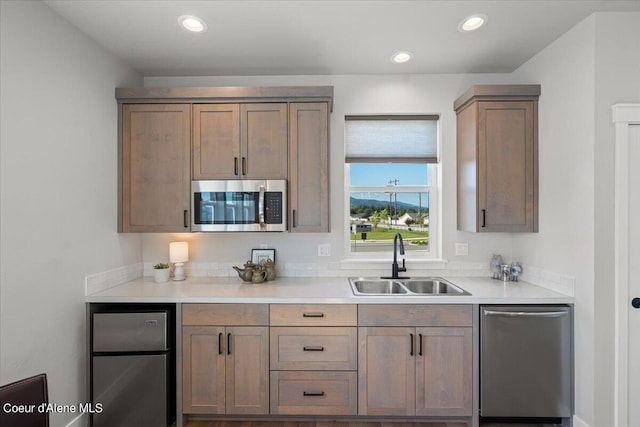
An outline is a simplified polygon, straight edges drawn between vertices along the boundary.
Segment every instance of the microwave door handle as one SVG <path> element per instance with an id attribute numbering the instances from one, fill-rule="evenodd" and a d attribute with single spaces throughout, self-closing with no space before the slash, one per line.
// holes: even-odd
<path id="1" fill-rule="evenodd" d="M 265 196 L 265 187 L 264 185 L 260 185 L 259 196 L 259 204 L 258 208 L 259 212 L 259 222 L 260 228 L 265 228 L 266 224 L 265 223 L 265 206 L 264 202 Z"/>

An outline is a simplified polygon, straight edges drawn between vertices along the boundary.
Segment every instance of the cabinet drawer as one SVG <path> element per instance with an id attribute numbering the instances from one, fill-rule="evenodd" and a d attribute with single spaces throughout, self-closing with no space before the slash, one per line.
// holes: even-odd
<path id="1" fill-rule="evenodd" d="M 203 304 L 183 304 L 182 309 L 182 325 L 204 326 L 208 325 L 225 326 L 255 326 L 268 325 L 269 315 L 269 306 L 266 304 Z"/>
<path id="2" fill-rule="evenodd" d="M 357 305 L 303 304 L 279 304 L 270 306 L 270 322 L 271 326 L 357 326 Z"/>
<path id="3" fill-rule="evenodd" d="M 357 372 L 302 372 L 272 371 L 270 379 L 271 395 L 271 414 L 294 415 L 357 415 Z"/>
<path id="4" fill-rule="evenodd" d="M 360 305 L 358 309 L 358 326 L 453 326 L 457 327 L 472 326 L 473 318 L 472 311 L 472 305 L 424 304 L 420 305 L 412 304 L 387 304 L 382 305 Z"/>
<path id="5" fill-rule="evenodd" d="M 357 370 L 357 327 L 315 327 L 311 328 L 293 327 L 272 327 L 270 334 L 270 356 L 272 370 Z"/>

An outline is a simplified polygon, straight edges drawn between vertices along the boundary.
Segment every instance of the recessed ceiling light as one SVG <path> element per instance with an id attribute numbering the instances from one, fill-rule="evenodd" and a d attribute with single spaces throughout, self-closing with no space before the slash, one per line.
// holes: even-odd
<path id="1" fill-rule="evenodd" d="M 183 15 L 178 18 L 178 22 L 181 27 L 189 31 L 194 32 L 204 32 L 207 28 L 207 27 L 203 20 L 195 16 L 189 15 Z"/>
<path id="2" fill-rule="evenodd" d="M 409 52 L 405 51 L 401 51 L 396 53 L 391 57 L 391 61 L 395 63 L 403 63 L 407 62 L 412 59 L 412 54 Z"/>
<path id="3" fill-rule="evenodd" d="M 465 18 L 458 26 L 458 31 L 463 32 L 468 32 L 476 30 L 485 25 L 488 20 L 487 15 L 483 14 L 475 14 Z"/>

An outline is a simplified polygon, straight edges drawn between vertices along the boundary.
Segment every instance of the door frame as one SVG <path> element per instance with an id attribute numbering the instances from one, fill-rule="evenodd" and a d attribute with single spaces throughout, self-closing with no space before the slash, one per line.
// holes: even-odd
<path id="1" fill-rule="evenodd" d="M 615 394 L 614 398 L 615 410 L 614 426 L 619 427 L 628 427 L 628 418 L 629 398 L 628 393 L 629 347 L 628 343 L 629 331 L 629 227 L 629 150 L 630 126 L 640 124 L 640 103 L 636 104 L 616 104 L 612 106 L 612 120 L 615 125 L 615 228 L 614 236 L 615 242 L 615 309 L 617 314 L 615 322 L 615 352 L 616 356 L 615 375 Z"/>

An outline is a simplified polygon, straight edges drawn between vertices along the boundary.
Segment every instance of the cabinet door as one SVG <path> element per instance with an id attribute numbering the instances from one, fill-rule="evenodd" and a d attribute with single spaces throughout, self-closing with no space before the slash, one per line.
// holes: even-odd
<path id="1" fill-rule="evenodd" d="M 287 179 L 287 103 L 258 103 L 256 104 L 240 104 L 240 111 L 241 151 L 240 170 L 242 179 Z"/>
<path id="2" fill-rule="evenodd" d="M 328 137 L 328 103 L 291 103 L 289 107 L 290 126 L 289 147 L 289 173 L 291 213 L 290 232 L 329 232 L 329 222 Z"/>
<path id="3" fill-rule="evenodd" d="M 417 328 L 416 387 L 416 416 L 472 416 L 472 328 L 432 328 Z"/>
<path id="4" fill-rule="evenodd" d="M 358 406 L 360 415 L 411 416 L 415 414 L 415 328 L 401 327 L 359 327 L 359 350 L 358 383 L 359 395 Z"/>
<path id="5" fill-rule="evenodd" d="M 224 335 L 225 331 L 223 327 L 213 326 L 189 326 L 183 328 L 183 413 L 202 414 L 220 414 L 225 413 L 225 355 Z"/>
<path id="6" fill-rule="evenodd" d="M 534 163 L 537 156 L 534 103 L 530 101 L 487 101 L 478 103 L 478 211 L 477 215 L 479 231 L 537 231 L 536 202 L 536 167 Z"/>
<path id="7" fill-rule="evenodd" d="M 269 327 L 226 327 L 227 348 L 226 371 L 226 414 L 268 414 L 269 408 Z"/>
<path id="8" fill-rule="evenodd" d="M 189 231 L 188 214 L 190 207 L 190 106 L 186 104 L 124 104 L 122 108 L 121 124 L 120 167 L 121 180 L 119 230 L 125 232 L 182 232 Z"/>
<path id="9" fill-rule="evenodd" d="M 240 116 L 238 104 L 195 104 L 193 108 L 193 150 L 192 159 L 194 180 L 215 179 L 234 179 L 240 177 Z"/>

